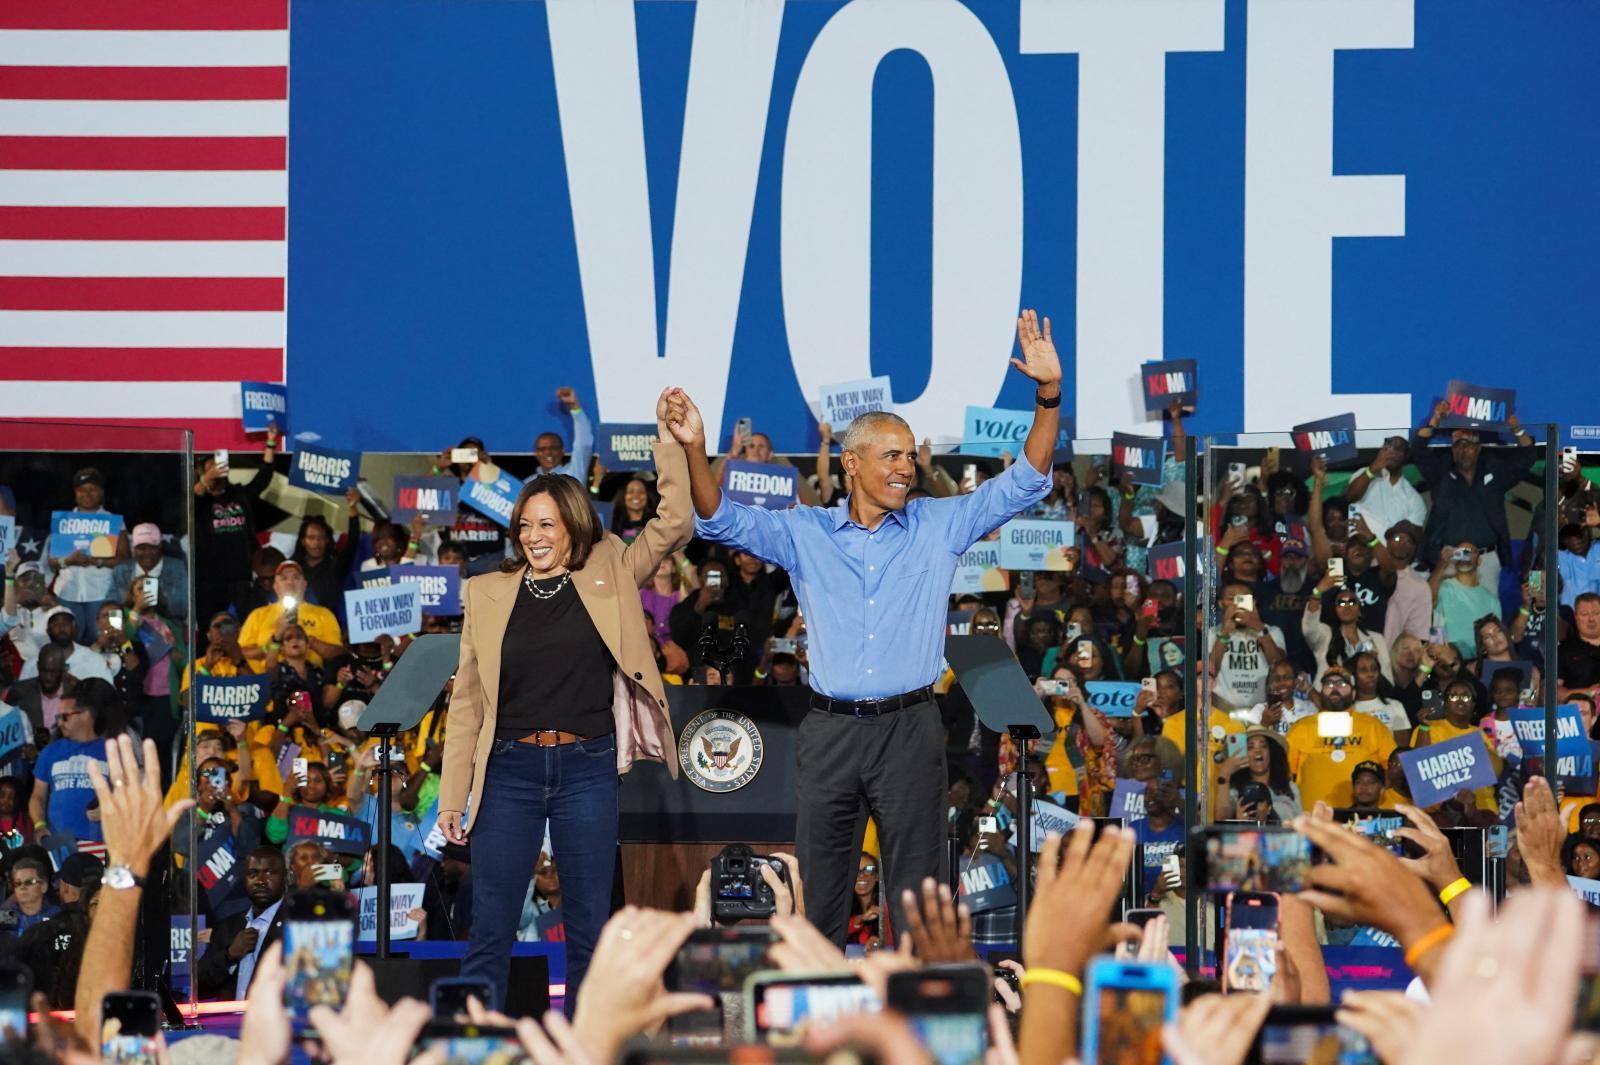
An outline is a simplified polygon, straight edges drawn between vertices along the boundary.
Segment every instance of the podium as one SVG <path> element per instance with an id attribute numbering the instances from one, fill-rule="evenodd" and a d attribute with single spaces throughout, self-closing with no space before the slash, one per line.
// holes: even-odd
<path id="1" fill-rule="evenodd" d="M 692 906 L 695 885 L 712 857 L 728 842 L 750 843 L 758 853 L 793 849 L 797 808 L 795 754 L 797 729 L 809 710 L 810 689 L 801 687 L 708 686 L 667 686 L 668 708 L 679 747 L 667 753 L 676 762 L 682 753 L 696 766 L 707 763 L 702 778 L 713 787 L 724 787 L 752 752 L 753 738 L 745 727 L 746 720 L 760 738 L 760 764 L 748 781 L 731 790 L 710 790 L 693 782 L 680 763 L 675 781 L 664 764 L 637 760 L 623 779 L 619 801 L 624 898 L 630 904 L 685 911 Z M 715 763 L 719 756 L 728 766 L 720 772 Z"/>

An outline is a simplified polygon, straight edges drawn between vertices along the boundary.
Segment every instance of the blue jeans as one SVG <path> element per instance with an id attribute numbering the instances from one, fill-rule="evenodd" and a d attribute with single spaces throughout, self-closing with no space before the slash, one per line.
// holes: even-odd
<path id="1" fill-rule="evenodd" d="M 569 1018 L 602 928 L 610 916 L 618 839 L 619 785 L 614 734 L 568 745 L 543 748 L 501 740 L 494 741 L 469 841 L 472 861 L 472 924 L 461 976 L 485 980 L 493 986 L 498 1004 L 504 1006 L 509 978 L 511 950 L 548 821 L 560 885 L 567 968 L 565 1008 Z"/>

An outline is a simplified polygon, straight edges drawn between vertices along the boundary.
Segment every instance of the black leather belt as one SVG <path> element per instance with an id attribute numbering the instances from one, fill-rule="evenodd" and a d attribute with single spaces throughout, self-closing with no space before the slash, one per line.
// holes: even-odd
<path id="1" fill-rule="evenodd" d="M 810 699 L 811 707 L 831 714 L 861 718 L 872 718 L 933 699 L 933 691 L 930 685 L 909 692 L 877 699 L 859 700 L 838 699 L 813 692 Z"/>

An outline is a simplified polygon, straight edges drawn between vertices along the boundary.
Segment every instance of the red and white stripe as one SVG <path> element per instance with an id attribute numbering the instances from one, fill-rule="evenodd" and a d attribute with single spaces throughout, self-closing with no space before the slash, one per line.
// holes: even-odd
<path id="1" fill-rule="evenodd" d="M 60 3 L 0 3 L 0 419 L 193 427 L 198 449 L 248 445 L 239 425 L 241 380 L 285 380 L 289 0 L 72 0 Z"/>

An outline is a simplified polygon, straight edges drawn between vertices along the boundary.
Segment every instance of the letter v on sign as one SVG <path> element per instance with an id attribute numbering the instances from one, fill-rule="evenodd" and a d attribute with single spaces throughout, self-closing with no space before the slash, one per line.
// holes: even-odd
<path id="1" fill-rule="evenodd" d="M 606 354 L 607 371 L 595 381 L 599 406 L 612 421 L 653 422 L 653 396 L 667 385 L 679 384 L 697 399 L 710 434 L 719 433 L 784 4 L 782 0 L 697 4 L 687 89 L 672 239 L 664 350 L 658 337 L 653 245 L 634 6 L 631 2 L 545 4 L 590 349 Z"/>

